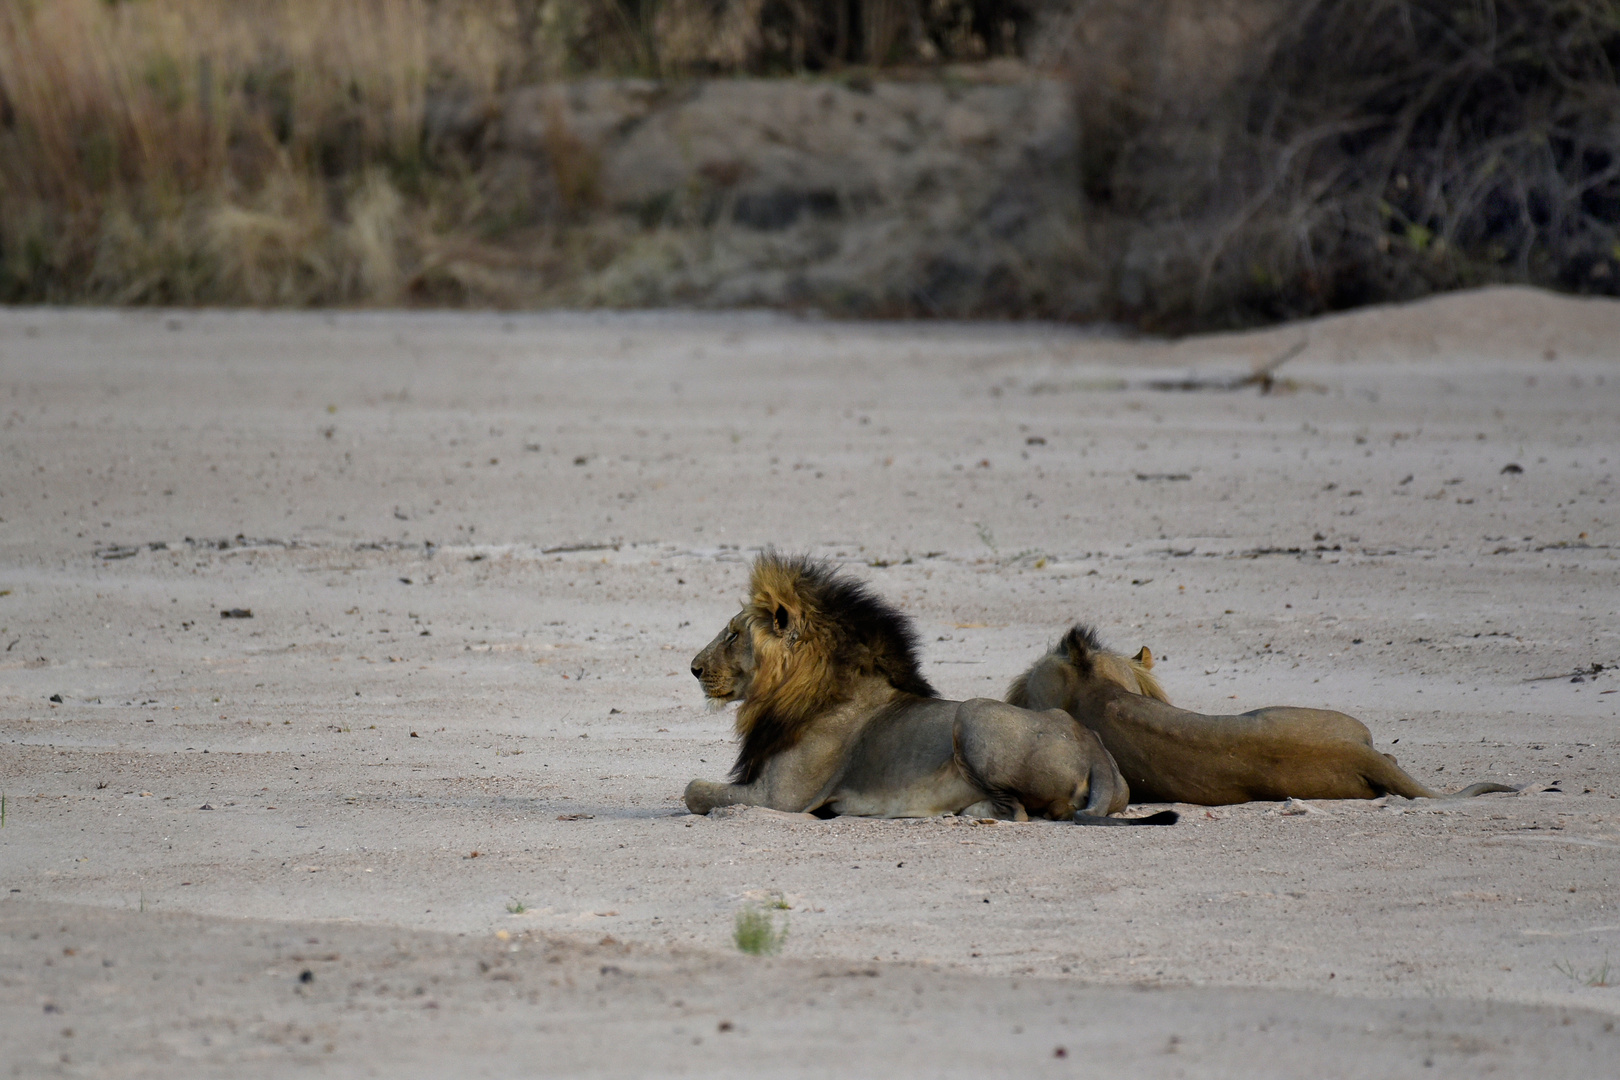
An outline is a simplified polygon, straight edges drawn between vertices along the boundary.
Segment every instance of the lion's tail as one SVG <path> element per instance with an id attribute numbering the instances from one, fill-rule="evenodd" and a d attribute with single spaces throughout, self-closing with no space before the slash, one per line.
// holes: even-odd
<path id="1" fill-rule="evenodd" d="M 1448 794 L 1430 789 L 1408 774 L 1386 755 L 1369 750 L 1369 768 L 1363 770 L 1364 776 L 1375 788 L 1406 798 L 1456 799 L 1473 797 L 1492 792 L 1509 792 L 1519 790 L 1514 787 L 1493 782 L 1482 782 L 1473 784 Z"/>
<path id="2" fill-rule="evenodd" d="M 1397 765 L 1392 758 L 1368 746 L 1359 752 L 1365 755 L 1365 762 L 1360 771 L 1374 792 L 1389 793 L 1408 799 L 1441 797 L 1441 793 L 1432 790 L 1410 775 Z"/>
<path id="3" fill-rule="evenodd" d="M 1452 799 L 1468 798 L 1495 792 L 1514 792 L 1520 790 L 1516 787 L 1493 782 L 1479 782 L 1463 788 L 1455 792 L 1442 796 L 1443 798 Z"/>
<path id="4" fill-rule="evenodd" d="M 1175 824 L 1180 818 L 1177 811 L 1166 810 L 1142 817 L 1130 818 L 1097 815 L 1080 812 L 1075 814 L 1073 819 L 1076 825 L 1097 826 L 1159 826 Z"/>

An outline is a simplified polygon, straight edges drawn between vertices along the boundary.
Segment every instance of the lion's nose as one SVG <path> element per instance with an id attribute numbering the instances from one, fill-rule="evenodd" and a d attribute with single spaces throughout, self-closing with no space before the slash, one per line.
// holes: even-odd
<path id="1" fill-rule="evenodd" d="M 703 671 L 702 667 L 696 664 L 694 664 L 691 669 L 693 675 L 700 680 L 702 679 Z"/>

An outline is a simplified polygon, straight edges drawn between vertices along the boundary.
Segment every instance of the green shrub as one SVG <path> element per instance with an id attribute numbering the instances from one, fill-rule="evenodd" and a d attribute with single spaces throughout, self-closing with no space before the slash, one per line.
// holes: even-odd
<path id="1" fill-rule="evenodd" d="M 752 955 L 772 955 L 779 951 L 788 934 L 787 916 L 782 915 L 779 922 L 770 910 L 750 904 L 736 913 L 733 937 L 739 951 Z"/>

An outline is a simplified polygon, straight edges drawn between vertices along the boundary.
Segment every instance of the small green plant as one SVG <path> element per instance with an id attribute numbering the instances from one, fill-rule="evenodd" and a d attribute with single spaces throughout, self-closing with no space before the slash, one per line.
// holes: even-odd
<path id="1" fill-rule="evenodd" d="M 521 900 L 515 897 L 506 905 L 506 909 L 510 914 L 517 915 L 522 914 L 528 910 L 526 904 Z"/>
<path id="2" fill-rule="evenodd" d="M 1609 958 L 1606 955 L 1601 964 L 1589 969 L 1578 970 L 1571 961 L 1555 961 L 1552 966 L 1561 974 L 1574 981 L 1593 988 L 1604 988 L 1614 985 L 1610 978 L 1618 973 L 1613 972 Z"/>
<path id="3" fill-rule="evenodd" d="M 785 901 L 771 903 L 771 908 L 763 908 L 753 905 L 747 906 L 737 912 L 734 929 L 734 942 L 739 950 L 750 955 L 770 955 L 778 952 L 787 937 L 788 929 L 785 915 L 779 925 L 772 913 L 773 909 L 786 907 Z"/>
<path id="4" fill-rule="evenodd" d="M 993 532 L 987 523 L 980 522 L 976 524 L 976 530 L 979 538 L 994 555 L 999 557 L 999 551 Z"/>
<path id="5" fill-rule="evenodd" d="M 1004 564 L 1010 566 L 1021 564 L 1028 564 L 1038 569 L 1044 568 L 1048 561 L 1046 555 L 1039 549 L 1031 548 L 1003 558 Z"/>

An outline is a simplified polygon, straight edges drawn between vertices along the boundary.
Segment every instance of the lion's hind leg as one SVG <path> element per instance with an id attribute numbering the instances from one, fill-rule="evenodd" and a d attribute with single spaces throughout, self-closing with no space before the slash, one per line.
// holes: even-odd
<path id="1" fill-rule="evenodd" d="M 1129 790 L 1113 759 L 1096 736 L 1060 710 L 1033 711 L 980 698 L 959 705 L 953 728 L 953 751 L 961 772 L 995 804 L 1020 804 L 1032 814 L 1054 820 L 1070 820 L 1078 813 L 1090 818 L 1116 813 L 1128 806 Z"/>
<path id="2" fill-rule="evenodd" d="M 1006 785 L 1001 764 L 989 749 L 984 730 L 973 726 L 970 719 L 966 729 L 959 713 L 952 732 L 953 760 L 962 777 L 985 797 L 957 811 L 960 816 L 983 819 L 1029 821 L 1028 813 L 1015 791 Z"/>
<path id="3" fill-rule="evenodd" d="M 1043 806 L 1047 799 L 1031 799 L 1026 776 L 1030 757 L 1029 733 L 1022 717 L 1033 715 L 1022 709 L 980 699 L 959 705 L 953 722 L 952 741 L 954 763 L 964 778 L 985 797 L 960 811 L 964 816 L 995 818 L 1001 820 L 1028 821 L 1030 817 L 1027 806 Z"/>

